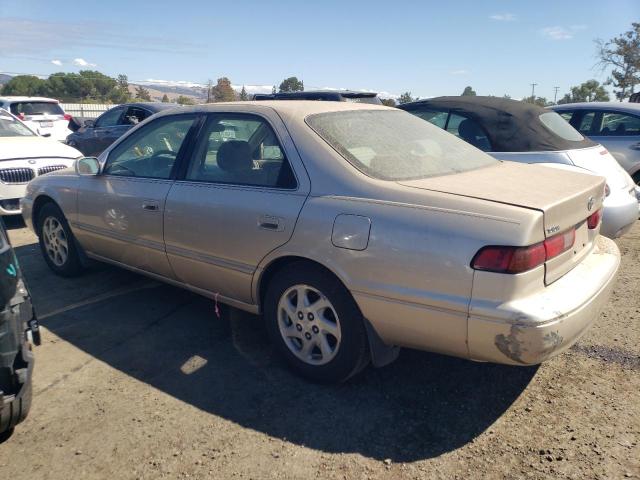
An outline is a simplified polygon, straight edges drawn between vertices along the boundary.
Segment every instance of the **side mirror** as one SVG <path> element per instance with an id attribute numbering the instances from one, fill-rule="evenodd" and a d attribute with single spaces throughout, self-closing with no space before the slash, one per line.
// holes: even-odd
<path id="1" fill-rule="evenodd" d="M 84 157 L 79 159 L 76 163 L 76 170 L 79 175 L 94 176 L 98 174 L 100 169 L 100 165 L 97 159 L 93 157 Z"/>
<path id="2" fill-rule="evenodd" d="M 83 125 L 86 128 L 91 128 L 95 127 L 95 120 L 91 119 L 86 119 L 88 120 L 84 120 Z"/>

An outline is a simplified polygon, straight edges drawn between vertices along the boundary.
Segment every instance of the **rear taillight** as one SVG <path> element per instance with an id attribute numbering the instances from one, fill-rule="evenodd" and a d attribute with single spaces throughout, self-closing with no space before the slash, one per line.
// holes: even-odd
<path id="1" fill-rule="evenodd" d="M 587 221 L 588 229 L 594 229 L 598 227 L 602 218 L 602 210 L 600 209 L 588 217 Z"/>
<path id="2" fill-rule="evenodd" d="M 72 116 L 70 114 L 66 114 L 66 112 L 64 115 L 64 119 L 68 121 L 71 121 L 72 120 Z"/>
<path id="3" fill-rule="evenodd" d="M 532 269 L 557 256 L 573 247 L 575 240 L 575 227 L 567 231 L 548 238 L 544 241 L 527 247 L 497 246 L 490 246 L 482 248 L 475 256 L 471 263 L 473 269 L 478 270 L 512 274 L 521 273 Z"/>

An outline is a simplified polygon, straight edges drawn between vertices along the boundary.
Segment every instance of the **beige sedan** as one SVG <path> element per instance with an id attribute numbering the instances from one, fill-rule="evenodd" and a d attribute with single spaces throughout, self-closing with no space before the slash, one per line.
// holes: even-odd
<path id="1" fill-rule="evenodd" d="M 76 167 L 32 180 L 21 206 L 26 223 L 37 232 L 44 257 L 54 273 L 77 276 L 90 259 L 108 262 L 193 291 L 249 312 L 261 313 L 276 347 L 296 371 L 318 381 L 344 381 L 371 362 L 378 367 L 393 360 L 402 346 L 478 360 L 518 365 L 537 364 L 569 347 L 590 326 L 609 297 L 621 257 L 615 243 L 599 235 L 604 178 L 543 167 L 498 161 L 442 130 L 407 113 L 381 106 L 331 102 L 280 101 L 219 104 L 162 112 L 136 126 L 98 158 L 78 160 Z"/>

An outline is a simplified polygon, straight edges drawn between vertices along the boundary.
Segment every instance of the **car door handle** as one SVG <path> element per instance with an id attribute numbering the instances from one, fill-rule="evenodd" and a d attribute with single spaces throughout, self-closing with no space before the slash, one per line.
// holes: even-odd
<path id="1" fill-rule="evenodd" d="M 159 206 L 158 203 L 154 202 L 143 202 L 142 207 L 144 210 L 151 211 L 157 211 L 159 210 Z"/>
<path id="2" fill-rule="evenodd" d="M 259 228 L 267 230 L 278 231 L 284 231 L 284 223 L 281 218 L 269 215 L 264 215 L 259 218 L 258 224 Z"/>

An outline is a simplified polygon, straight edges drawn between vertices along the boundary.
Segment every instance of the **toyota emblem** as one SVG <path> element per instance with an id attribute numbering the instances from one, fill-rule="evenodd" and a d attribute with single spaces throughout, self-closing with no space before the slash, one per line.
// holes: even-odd
<path id="1" fill-rule="evenodd" d="M 588 201 L 587 205 L 588 211 L 591 211 L 593 207 L 595 202 L 595 198 L 592 196 L 591 196 Z"/>

